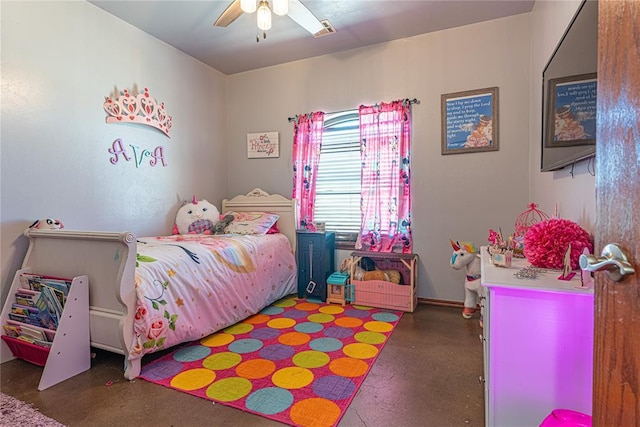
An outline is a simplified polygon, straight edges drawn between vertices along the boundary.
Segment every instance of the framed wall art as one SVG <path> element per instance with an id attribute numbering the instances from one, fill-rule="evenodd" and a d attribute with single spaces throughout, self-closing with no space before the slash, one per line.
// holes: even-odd
<path id="1" fill-rule="evenodd" d="M 498 112 L 498 87 L 451 93 L 441 95 L 441 155 L 491 151 L 497 151 L 499 147 L 498 131 L 499 127 Z"/>
<path id="2" fill-rule="evenodd" d="M 263 132 L 259 133 L 247 133 L 247 158 L 275 158 L 279 157 L 279 136 L 278 132 Z"/>
<path id="3" fill-rule="evenodd" d="M 561 147 L 581 145 L 595 145 L 596 125 L 597 78 L 596 73 L 585 74 L 549 80 L 548 94 L 547 133 L 545 137 L 546 147 Z"/>

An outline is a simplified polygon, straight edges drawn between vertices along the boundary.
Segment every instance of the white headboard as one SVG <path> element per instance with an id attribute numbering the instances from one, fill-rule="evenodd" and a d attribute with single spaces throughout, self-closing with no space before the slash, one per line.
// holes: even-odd
<path id="1" fill-rule="evenodd" d="M 270 212 L 279 215 L 277 226 L 281 233 L 287 236 L 295 254 L 296 248 L 296 200 L 292 199 L 288 199 L 278 194 L 270 194 L 258 188 L 256 188 L 245 195 L 240 195 L 236 196 L 231 199 L 224 199 L 222 202 L 222 214 L 229 211 L 244 212 L 256 211 L 265 212 Z"/>

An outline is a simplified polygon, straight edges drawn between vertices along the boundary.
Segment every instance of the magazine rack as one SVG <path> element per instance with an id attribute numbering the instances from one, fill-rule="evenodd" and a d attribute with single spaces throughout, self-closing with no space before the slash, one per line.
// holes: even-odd
<path id="1" fill-rule="evenodd" d="M 77 276 L 72 279 L 72 284 L 52 343 L 51 348 L 41 347 L 3 334 L 0 343 L 0 362 L 4 363 L 17 357 L 44 367 L 38 388 L 41 391 L 72 377 L 89 369 L 91 364 L 91 351 L 90 346 L 88 276 Z M 17 270 L 15 275 L 0 317 L 0 324 L 5 325 L 9 316 L 15 293 L 21 286 L 20 276 L 24 273 L 31 273 L 31 268 Z"/>

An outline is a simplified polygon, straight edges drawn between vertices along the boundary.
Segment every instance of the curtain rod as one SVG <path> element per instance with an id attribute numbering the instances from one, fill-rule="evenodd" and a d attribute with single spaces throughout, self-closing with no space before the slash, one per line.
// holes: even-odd
<path id="1" fill-rule="evenodd" d="M 420 104 L 420 100 L 419 100 L 416 98 L 410 99 L 406 98 L 403 100 L 407 102 L 411 105 L 412 104 Z M 297 116 L 292 116 L 294 117 L 288 117 L 288 121 L 290 122 L 295 121 Z M 352 110 L 353 109 L 348 109 L 350 110 L 344 110 L 332 112 L 332 114 L 335 113 L 340 113 Z"/>

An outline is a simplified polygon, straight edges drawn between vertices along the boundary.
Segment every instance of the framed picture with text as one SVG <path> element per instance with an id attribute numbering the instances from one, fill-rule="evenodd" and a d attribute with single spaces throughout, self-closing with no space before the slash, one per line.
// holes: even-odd
<path id="1" fill-rule="evenodd" d="M 549 80 L 548 108 L 545 141 L 545 147 L 560 147 L 595 144 L 596 126 L 597 77 L 596 73 L 585 74 Z"/>
<path id="2" fill-rule="evenodd" d="M 262 132 L 258 133 L 247 133 L 247 156 L 249 159 L 254 158 L 279 158 L 279 136 L 278 132 Z"/>
<path id="3" fill-rule="evenodd" d="M 498 87 L 489 88 L 445 94 L 441 95 L 441 155 L 491 151 L 497 151 L 499 147 L 498 131 L 499 127 L 498 112 Z"/>

